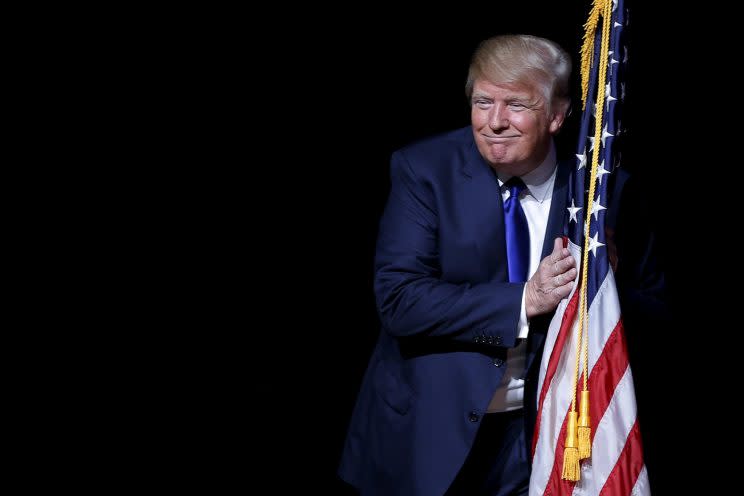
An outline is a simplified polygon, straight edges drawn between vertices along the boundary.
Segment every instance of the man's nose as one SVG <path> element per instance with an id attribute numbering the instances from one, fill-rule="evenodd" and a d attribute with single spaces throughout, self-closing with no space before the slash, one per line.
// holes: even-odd
<path id="1" fill-rule="evenodd" d="M 504 129 L 509 127 L 509 121 L 507 115 L 503 106 L 499 105 L 495 105 L 492 110 L 492 113 L 490 117 L 489 124 L 492 130 Z"/>

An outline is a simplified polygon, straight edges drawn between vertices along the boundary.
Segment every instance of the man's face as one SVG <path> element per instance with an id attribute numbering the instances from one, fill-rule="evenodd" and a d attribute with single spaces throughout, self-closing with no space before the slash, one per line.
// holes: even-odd
<path id="1" fill-rule="evenodd" d="M 478 78 L 474 83 L 471 104 L 471 119 L 475 141 L 479 151 L 486 161 L 495 169 L 511 175 L 520 176 L 538 167 L 547 155 L 551 141 L 551 136 L 559 130 L 565 116 L 565 111 L 553 108 L 549 116 L 547 103 L 544 96 L 536 86 L 528 84 L 494 84 Z"/>

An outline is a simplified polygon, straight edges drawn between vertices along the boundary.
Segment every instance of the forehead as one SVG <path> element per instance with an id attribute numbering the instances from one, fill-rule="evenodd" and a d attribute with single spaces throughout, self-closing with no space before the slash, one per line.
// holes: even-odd
<path id="1" fill-rule="evenodd" d="M 540 97 L 540 94 L 535 85 L 527 82 L 507 83 L 502 83 L 496 84 L 483 79 L 475 79 L 473 86 L 473 95 L 478 95 L 496 97 L 512 97 L 531 98 Z"/>

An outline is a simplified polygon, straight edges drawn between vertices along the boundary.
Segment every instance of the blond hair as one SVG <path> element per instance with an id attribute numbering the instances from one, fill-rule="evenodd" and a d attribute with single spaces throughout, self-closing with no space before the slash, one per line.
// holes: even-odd
<path id="1" fill-rule="evenodd" d="M 568 103 L 570 99 L 570 77 L 572 66 L 571 59 L 568 53 L 556 43 L 550 40 L 530 35 L 500 35 L 482 41 L 472 56 L 465 89 L 469 101 L 472 95 L 475 79 L 483 79 L 495 84 L 526 83 L 536 84 L 542 91 L 549 106 L 556 102 Z"/>

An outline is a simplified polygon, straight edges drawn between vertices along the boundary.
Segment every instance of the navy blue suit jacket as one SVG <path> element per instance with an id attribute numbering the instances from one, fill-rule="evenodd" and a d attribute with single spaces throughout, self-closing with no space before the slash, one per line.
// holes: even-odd
<path id="1" fill-rule="evenodd" d="M 508 283 L 501 192 L 496 176 L 477 151 L 470 126 L 408 146 L 394 153 L 391 160 L 391 192 L 381 221 L 376 251 L 374 288 L 382 329 L 366 372 L 350 423 L 338 475 L 361 490 L 362 495 L 436 496 L 444 494 L 465 460 L 478 429 L 480 421 L 504 373 L 507 348 L 515 346 L 524 283 Z M 525 413 L 528 450 L 535 419 L 536 378 L 550 314 L 531 319 L 525 375 Z M 563 235 L 569 164 L 559 165 L 543 247 L 543 258 L 551 252 L 554 238 Z"/>

